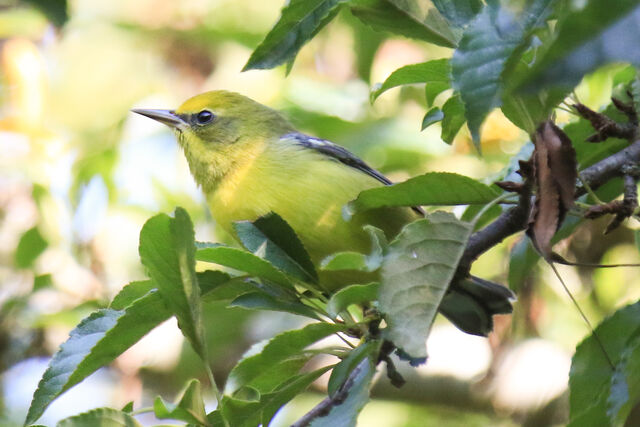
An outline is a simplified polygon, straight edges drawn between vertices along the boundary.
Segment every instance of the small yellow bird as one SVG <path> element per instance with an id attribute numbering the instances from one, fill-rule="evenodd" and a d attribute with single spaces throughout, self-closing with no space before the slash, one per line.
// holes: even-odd
<path id="1" fill-rule="evenodd" d="M 161 122 L 176 130 L 179 144 L 183 148 L 192 174 L 204 193 L 214 219 L 226 231 L 234 235 L 233 222 L 255 219 L 270 212 L 278 213 L 296 231 L 316 266 L 327 256 L 340 251 L 369 252 L 371 243 L 368 235 L 363 229 L 363 224 L 371 224 L 383 230 L 389 239 L 395 237 L 404 225 L 420 217 L 419 208 L 381 208 L 357 214 L 349 221 L 343 220 L 342 207 L 365 189 L 392 184 L 388 179 L 342 147 L 327 141 L 300 133 L 278 112 L 237 93 L 225 91 L 210 91 L 189 99 L 176 110 L 136 109 L 132 111 Z M 475 278 L 450 290 L 439 310 L 463 331 L 484 336 L 492 329 L 491 315 L 511 312 L 512 293 L 505 287 Z M 377 277 L 359 271 L 352 274 L 321 274 L 320 282 L 324 290 L 332 291 L 348 283 L 365 283 Z"/>

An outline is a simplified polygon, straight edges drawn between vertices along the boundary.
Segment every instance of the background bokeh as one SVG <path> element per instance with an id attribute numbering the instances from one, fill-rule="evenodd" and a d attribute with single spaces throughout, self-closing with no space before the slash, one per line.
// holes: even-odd
<path id="1" fill-rule="evenodd" d="M 428 171 L 451 171 L 490 181 L 524 145 L 529 138 L 498 113 L 491 114 L 482 131 L 483 158 L 471 149 L 465 129 L 450 147 L 440 140 L 439 124 L 419 132 L 424 111 L 422 86 L 389 90 L 372 105 L 369 101 L 370 88 L 400 66 L 451 55 L 449 50 L 374 32 L 345 12 L 303 48 L 288 76 L 283 69 L 240 72 L 251 52 L 276 21 L 282 2 L 246 0 L 111 0 L 75 0 L 68 3 L 69 19 L 64 26 L 55 27 L 55 14 L 47 16 L 29 3 L 0 2 L 0 376 L 0 425 L 21 425 L 38 381 L 52 353 L 84 316 L 106 303 L 126 283 L 144 277 L 137 253 L 139 231 L 147 217 L 183 205 L 195 221 L 197 240 L 212 241 L 228 239 L 218 233 L 170 131 L 151 120 L 129 113 L 131 108 L 173 108 L 192 95 L 211 89 L 234 90 L 285 112 L 301 130 L 344 145 L 396 181 Z M 515 315 L 496 318 L 496 331 L 488 340 L 466 335 L 439 318 L 428 342 L 430 357 L 426 367 L 403 370 L 410 383 L 396 391 L 382 377 L 360 419 L 362 426 L 497 425 L 562 421 L 566 414 L 566 386 L 572 350 L 588 330 L 549 270 L 540 264 L 530 276 L 520 278 Z M 157 394 L 172 400 L 189 378 L 205 376 L 197 358 L 183 340 L 174 321 L 169 321 L 104 369 L 64 395 L 50 407 L 41 421 L 46 424 L 96 406 L 121 407 L 133 399 L 136 408 L 149 405 Z M 207 306 L 207 327 L 215 376 L 222 379 L 249 345 L 301 322 L 291 315 L 249 312 L 217 305 Z M 640 277 L 632 270 L 563 267 L 560 271 L 593 323 L 620 306 L 640 298 Z M 560 248 L 572 258 L 588 262 L 639 262 L 629 224 L 603 238 L 604 221 L 596 221 L 584 226 Z M 526 248 L 515 236 L 484 255 L 473 267 L 477 275 L 506 284 L 508 278 L 510 250 Z M 609 67 L 586 78 L 577 91 L 580 100 L 595 109 L 607 102 L 617 67 Z M 285 426 L 322 398 L 323 382 L 285 408 L 274 423 Z M 559 122 L 569 119 L 559 111 Z"/>

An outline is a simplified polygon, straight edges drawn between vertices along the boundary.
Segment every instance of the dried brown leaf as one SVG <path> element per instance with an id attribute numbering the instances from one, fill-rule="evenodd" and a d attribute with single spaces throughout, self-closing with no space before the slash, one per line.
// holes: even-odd
<path id="1" fill-rule="evenodd" d="M 595 219 L 607 214 L 616 214 L 620 212 L 624 209 L 624 205 L 622 200 L 615 200 L 610 202 L 598 205 L 590 206 L 584 214 L 584 217 L 588 219 Z"/>
<path id="2" fill-rule="evenodd" d="M 615 97 L 611 97 L 612 102 L 616 108 L 621 112 L 626 115 L 630 122 L 637 124 L 637 116 L 634 104 L 634 102 L 626 103 L 619 99 Z"/>
<path id="3" fill-rule="evenodd" d="M 534 139 L 535 149 L 532 157 L 533 161 L 536 192 L 535 204 L 527 232 L 538 251 L 546 258 L 551 257 L 551 239 L 561 224 L 568 210 L 573 206 L 575 194 L 577 171 L 576 155 L 570 140 L 561 129 L 554 125 L 551 121 L 547 121 L 538 127 Z"/>
<path id="4" fill-rule="evenodd" d="M 610 137 L 625 139 L 631 140 L 635 138 L 637 127 L 637 119 L 630 120 L 630 123 L 618 123 L 604 114 L 592 110 L 580 103 L 573 105 L 580 116 L 588 120 L 596 132 L 595 134 L 588 137 L 586 141 L 595 143 L 603 141 Z M 612 98 L 614 105 L 622 112 L 628 115 L 630 114 L 630 109 L 621 102 Z"/>
<path id="5" fill-rule="evenodd" d="M 550 121 L 544 123 L 544 140 L 548 147 L 549 155 L 549 164 L 553 176 L 558 186 L 560 195 L 561 206 L 564 210 L 561 221 L 568 210 L 573 206 L 575 197 L 577 174 L 577 167 L 576 154 L 570 139 L 563 131 Z"/>

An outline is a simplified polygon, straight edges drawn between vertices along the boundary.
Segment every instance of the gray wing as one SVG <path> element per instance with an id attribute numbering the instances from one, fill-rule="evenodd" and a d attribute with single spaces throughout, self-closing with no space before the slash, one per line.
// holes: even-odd
<path id="1" fill-rule="evenodd" d="M 296 143 L 306 148 L 312 149 L 334 160 L 361 171 L 379 181 L 385 185 L 391 185 L 392 183 L 389 179 L 379 172 L 372 168 L 359 158 L 343 147 L 326 140 L 316 138 L 300 133 L 293 133 L 282 136 L 282 139 L 292 140 Z M 424 211 L 419 207 L 413 207 L 413 210 L 424 216 Z"/>
<path id="2" fill-rule="evenodd" d="M 282 139 L 294 140 L 297 144 L 314 150 L 344 164 L 359 170 L 374 178 L 382 183 L 386 185 L 392 185 L 391 181 L 379 172 L 367 165 L 366 163 L 346 149 L 329 141 L 298 133 L 283 135 Z"/>

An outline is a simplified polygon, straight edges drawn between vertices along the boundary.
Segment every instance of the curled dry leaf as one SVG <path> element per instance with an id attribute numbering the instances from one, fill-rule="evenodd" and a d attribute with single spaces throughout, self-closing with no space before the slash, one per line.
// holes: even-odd
<path id="1" fill-rule="evenodd" d="M 626 115 L 630 123 L 638 125 L 638 118 L 635 107 L 634 102 L 626 103 L 619 99 L 615 97 L 611 97 L 612 102 L 615 107 L 621 112 Z M 629 98 L 633 99 L 631 92 L 627 91 Z"/>
<path id="2" fill-rule="evenodd" d="M 629 123 L 618 123 L 604 114 L 591 110 L 583 104 L 578 103 L 573 106 L 581 117 L 585 118 L 590 122 L 596 133 L 587 138 L 586 141 L 596 143 L 604 141 L 610 137 L 625 139 L 630 141 L 635 138 L 637 125 L 635 119 Z M 620 101 L 613 101 L 615 106 L 624 114 L 629 114 L 628 107 L 624 106 Z"/>
<path id="3" fill-rule="evenodd" d="M 549 120 L 538 127 L 534 139 L 535 150 L 532 156 L 536 191 L 535 203 L 531 215 L 527 232 L 537 250 L 548 260 L 551 255 L 551 239 L 561 224 L 568 210 L 573 206 L 575 194 L 577 174 L 576 154 L 570 140 L 563 131 Z"/>
<path id="4" fill-rule="evenodd" d="M 622 222 L 633 215 L 638 206 L 638 202 L 636 178 L 630 174 L 625 174 L 623 178 L 624 180 L 624 196 L 623 200 L 616 200 L 606 203 L 592 206 L 585 212 L 584 217 L 588 219 L 595 219 L 608 214 L 614 214 L 615 216 L 605 230 L 605 235 L 620 226 Z"/>
<path id="5" fill-rule="evenodd" d="M 598 218 L 607 214 L 617 214 L 625 210 L 624 204 L 622 200 L 615 200 L 610 202 L 589 207 L 584 214 L 584 217 L 588 219 L 594 219 Z"/>

